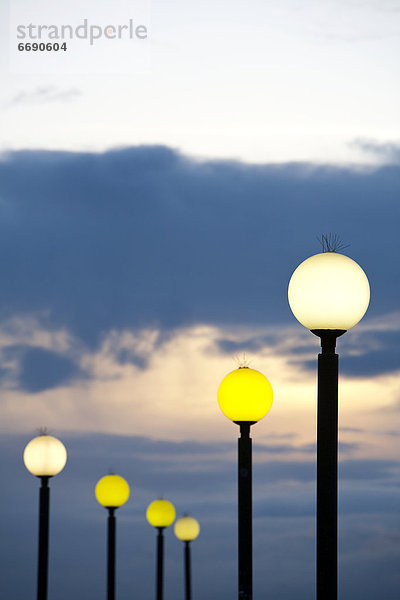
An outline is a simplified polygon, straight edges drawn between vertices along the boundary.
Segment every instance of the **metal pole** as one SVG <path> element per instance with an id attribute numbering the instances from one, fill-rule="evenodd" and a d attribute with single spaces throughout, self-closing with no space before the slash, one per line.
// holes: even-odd
<path id="1" fill-rule="evenodd" d="M 156 600 L 163 600 L 163 560 L 164 546 L 163 527 L 158 527 L 157 546 L 157 579 L 156 596 Z"/>
<path id="2" fill-rule="evenodd" d="M 191 568 L 190 545 L 190 541 L 185 541 L 184 556 L 185 554 L 185 588 L 186 596 L 185 600 L 191 600 Z"/>
<path id="3" fill-rule="evenodd" d="M 108 549 L 107 554 L 107 600 L 114 600 L 115 596 L 115 564 L 116 542 L 116 519 L 114 513 L 115 511 L 115 507 L 107 507 L 109 512 L 108 517 L 108 541 L 107 545 Z"/>
<path id="4" fill-rule="evenodd" d="M 316 546 L 316 578 L 317 600 L 337 600 L 337 514 L 338 504 L 337 500 L 338 454 L 338 356 L 335 352 L 336 338 L 345 332 L 340 330 L 312 331 L 321 338 L 322 351 L 318 356 L 318 397 L 317 420 L 317 485 Z"/>
<path id="5" fill-rule="evenodd" d="M 48 484 L 49 476 L 41 476 L 41 486 L 39 492 L 39 532 L 38 555 L 38 570 L 37 593 L 37 600 L 47 600 L 48 565 L 49 533 L 49 512 L 50 490 Z"/>
<path id="6" fill-rule="evenodd" d="M 239 600 L 252 600 L 252 441 L 250 437 L 250 432 L 251 422 L 240 422 L 240 436 L 238 440 L 238 576 L 239 592 L 238 596 Z"/>

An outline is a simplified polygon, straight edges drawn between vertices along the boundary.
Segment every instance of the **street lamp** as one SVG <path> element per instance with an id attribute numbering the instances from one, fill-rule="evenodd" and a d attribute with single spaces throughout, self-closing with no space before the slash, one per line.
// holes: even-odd
<path id="1" fill-rule="evenodd" d="M 31 440 L 24 449 L 23 458 L 26 467 L 30 472 L 41 480 L 41 486 L 39 492 L 39 526 L 38 559 L 37 594 L 37 600 L 47 600 L 48 564 L 49 538 L 49 506 L 50 498 L 49 479 L 62 471 L 66 463 L 67 457 L 67 453 L 65 447 L 61 441 L 54 437 L 43 433 Z"/>
<path id="2" fill-rule="evenodd" d="M 338 442 L 338 356 L 335 352 L 336 339 L 360 321 L 368 308 L 370 293 L 368 280 L 364 272 L 356 262 L 332 249 L 310 257 L 300 264 L 291 277 L 288 290 L 288 297 L 291 310 L 299 322 L 321 339 L 321 352 L 318 356 L 317 444 L 317 533 L 316 546 L 317 564 L 316 568 L 317 590 L 317 600 L 337 600 L 337 464 Z"/>
<path id="3" fill-rule="evenodd" d="M 177 538 L 183 541 L 185 545 L 184 548 L 185 576 L 185 596 L 186 600 L 191 600 L 191 569 L 190 546 L 190 542 L 198 537 L 201 529 L 197 520 L 187 515 L 185 515 L 178 520 L 177 520 L 174 526 L 174 532 Z"/>
<path id="4" fill-rule="evenodd" d="M 241 367 L 225 376 L 218 389 L 218 402 L 222 411 L 227 417 L 240 426 L 240 436 L 238 440 L 238 573 L 239 600 L 252 600 L 252 441 L 250 435 L 250 427 L 266 415 L 271 408 L 273 397 L 272 388 L 267 378 L 258 371 L 245 367 Z"/>
<path id="5" fill-rule="evenodd" d="M 107 600 L 114 600 L 115 596 L 115 565 L 116 543 L 116 525 L 115 510 L 127 502 L 130 494 L 130 489 L 128 484 L 125 479 L 118 475 L 110 474 L 102 478 L 97 482 L 95 490 L 95 495 L 98 502 L 108 510 L 107 559 Z"/>
<path id="6" fill-rule="evenodd" d="M 163 532 L 164 528 L 170 526 L 173 522 L 175 518 L 175 508 L 169 501 L 162 499 L 157 499 L 148 506 L 146 513 L 146 517 L 149 523 L 154 527 L 158 529 L 157 544 L 157 557 L 156 580 L 156 600 L 163 600 L 163 571 L 164 545 Z"/>

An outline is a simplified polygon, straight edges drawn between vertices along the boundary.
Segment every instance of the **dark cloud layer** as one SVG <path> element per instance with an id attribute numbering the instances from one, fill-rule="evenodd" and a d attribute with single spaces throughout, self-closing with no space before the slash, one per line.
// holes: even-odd
<path id="1" fill-rule="evenodd" d="M 105 595 L 105 555 L 106 511 L 95 501 L 94 488 L 97 480 L 108 472 L 110 466 L 130 482 L 132 495 L 128 503 L 117 511 L 118 569 L 118 597 L 122 600 L 137 597 L 143 600 L 154 598 L 155 532 L 145 521 L 145 509 L 150 502 L 161 494 L 175 503 L 179 517 L 186 510 L 201 521 L 201 534 L 193 545 L 193 570 L 195 598 L 230 600 L 236 594 L 236 458 L 226 443 L 162 442 L 143 437 L 58 434 L 67 446 L 69 457 L 65 470 L 51 481 L 51 524 L 50 597 L 65 600 L 75 597 L 97 600 Z M 310 461 L 267 460 L 254 464 L 254 582 L 258 598 L 285 599 L 309 600 L 314 595 L 314 549 L 315 465 Z M 376 600 L 376 577 L 381 580 L 382 597 L 395 600 L 398 589 L 394 575 L 396 562 L 400 557 L 400 546 L 394 533 L 398 525 L 399 463 L 394 461 L 358 461 L 342 461 L 340 472 L 340 580 L 343 585 L 342 600 Z M 36 560 L 38 482 L 22 465 L 22 451 L 30 437 L 19 435 L 0 435 L 0 470 L 4 482 L 1 497 L 3 543 L 0 547 L 0 571 L 4 597 L 22 600 L 33 597 L 35 588 Z M 170 528 L 166 533 L 166 600 L 183 597 L 183 549 Z"/>
<path id="2" fill-rule="evenodd" d="M 97 342 L 101 333 L 110 329 L 156 324 L 167 329 L 198 322 L 263 324 L 293 322 L 286 298 L 287 283 L 293 270 L 303 259 L 320 250 L 316 237 L 325 232 L 337 232 L 351 247 L 346 251 L 365 268 L 373 286 L 370 316 L 396 309 L 399 295 L 398 257 L 400 246 L 398 233 L 400 166 L 386 165 L 374 170 L 359 170 L 298 164 L 255 166 L 232 162 L 191 160 L 166 147 L 132 147 L 99 154 L 34 151 L 20 151 L 5 155 L 0 163 L 1 230 L 0 240 L 1 314 L 6 315 L 21 312 L 46 311 L 50 324 L 62 324 L 89 343 Z"/>
<path id="3" fill-rule="evenodd" d="M 85 374 L 80 369 L 73 361 L 58 354 L 44 349 L 40 347 L 32 347 L 24 345 L 4 346 L 1 359 L 6 360 L 12 358 L 17 359 L 19 363 L 19 371 L 17 379 L 18 386 L 21 390 L 34 393 L 53 388 L 66 384 L 76 377 L 84 378 Z M 10 373 L 10 369 L 3 369 L 2 377 L 7 377 Z"/>

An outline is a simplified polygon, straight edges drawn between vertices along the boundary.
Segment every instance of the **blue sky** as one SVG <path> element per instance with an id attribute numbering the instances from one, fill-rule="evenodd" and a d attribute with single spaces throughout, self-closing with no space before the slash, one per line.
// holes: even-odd
<path id="1" fill-rule="evenodd" d="M 105 3 L 76 2 L 53 4 L 52 19 L 123 19 L 134 8 L 149 22 L 149 62 L 145 69 L 124 62 L 125 72 L 88 73 L 68 72 L 20 74 L 2 52 L 0 192 L 0 469 L 6 484 L 0 495 L 2 518 L 1 574 L 6 597 L 22 600 L 35 596 L 38 483 L 22 465 L 22 449 L 42 425 L 65 442 L 69 456 L 65 470 L 52 481 L 50 598 L 66 600 L 79 592 L 88 600 L 98 600 L 105 592 L 105 512 L 95 501 L 94 486 L 111 469 L 126 478 L 132 487 L 132 499 L 118 511 L 118 599 L 154 597 L 155 533 L 144 518 L 147 505 L 161 494 L 175 504 L 178 516 L 187 511 L 200 521 L 201 535 L 193 545 L 194 598 L 228 600 L 236 594 L 236 427 L 220 413 L 215 396 L 220 382 L 244 355 L 271 380 L 275 403 L 266 418 L 254 427 L 254 598 L 309 600 L 314 594 L 315 526 L 315 371 L 318 340 L 293 318 L 287 300 L 287 284 L 299 262 L 320 251 L 319 236 L 335 232 L 348 247 L 343 251 L 363 267 L 371 284 L 371 304 L 362 322 L 340 339 L 340 420 L 339 555 L 341 600 L 396 600 L 399 596 L 399 387 L 400 361 L 399 206 L 400 170 L 398 60 L 399 2 L 262 2 L 189 5 L 180 1 L 136 5 L 118 0 L 114 17 Z M 166 542 L 166 600 L 183 597 L 182 547 L 169 529 Z M 46 19 L 46 0 L 26 19 Z M 8 17 L 2 23 L 10 52 L 13 33 Z M 106 46 L 92 49 L 100 72 Z"/>

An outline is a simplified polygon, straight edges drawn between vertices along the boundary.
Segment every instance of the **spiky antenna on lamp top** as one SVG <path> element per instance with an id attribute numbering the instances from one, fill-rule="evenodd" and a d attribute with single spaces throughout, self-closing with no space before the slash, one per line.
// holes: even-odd
<path id="1" fill-rule="evenodd" d="M 338 234 L 329 233 L 327 234 L 322 234 L 320 238 L 317 235 L 317 239 L 322 247 L 322 253 L 329 252 L 336 252 L 344 249 L 350 246 L 350 244 L 346 245 L 342 243 Z"/>
<path id="2" fill-rule="evenodd" d="M 245 352 L 243 352 L 242 356 L 236 355 L 235 354 L 234 359 L 239 369 L 240 368 L 248 368 L 251 363 L 253 359 L 251 359 L 247 357 Z"/>

